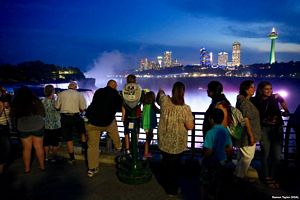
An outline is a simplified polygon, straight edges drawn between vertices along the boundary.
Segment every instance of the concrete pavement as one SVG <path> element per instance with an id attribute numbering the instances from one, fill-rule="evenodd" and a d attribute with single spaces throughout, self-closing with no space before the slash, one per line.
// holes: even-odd
<path id="1" fill-rule="evenodd" d="M 87 168 L 85 162 L 79 151 L 76 156 L 77 161 L 75 166 L 68 163 L 66 158 L 54 163 L 48 162 L 46 166 L 47 170 L 44 172 L 38 169 L 37 159 L 33 159 L 32 170 L 30 174 L 24 174 L 22 159 L 19 157 L 14 160 L 10 166 L 6 174 L 0 177 L 0 200 L 20 199 L 25 200 L 61 200 L 125 200 L 154 200 L 177 199 L 187 199 L 189 200 L 200 199 L 200 188 L 199 177 L 200 167 L 197 158 L 192 158 L 187 155 L 182 162 L 182 169 L 180 182 L 181 190 L 181 194 L 177 197 L 168 197 L 160 183 L 160 154 L 156 152 L 150 161 L 150 165 L 153 173 L 152 179 L 148 183 L 137 185 L 131 185 L 120 182 L 116 175 L 116 168 L 114 164 L 114 154 L 104 154 L 100 155 L 100 172 L 92 178 L 87 176 Z M 278 190 L 270 189 L 258 181 L 254 183 L 237 184 L 229 180 L 224 187 L 225 192 L 223 195 L 224 199 L 271 199 L 275 197 L 299 197 L 299 172 L 293 168 L 289 168 L 283 170 L 282 189 Z"/>

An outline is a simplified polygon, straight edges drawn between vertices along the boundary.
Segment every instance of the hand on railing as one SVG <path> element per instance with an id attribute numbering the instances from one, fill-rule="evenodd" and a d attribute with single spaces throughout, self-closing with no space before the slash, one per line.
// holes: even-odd
<path id="1" fill-rule="evenodd" d="M 282 113 L 283 118 L 284 117 L 288 117 L 290 114 L 288 110 L 283 112 Z"/>

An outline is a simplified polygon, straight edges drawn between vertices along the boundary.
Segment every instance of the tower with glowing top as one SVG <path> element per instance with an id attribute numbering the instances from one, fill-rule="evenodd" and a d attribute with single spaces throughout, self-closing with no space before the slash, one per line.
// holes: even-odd
<path id="1" fill-rule="evenodd" d="M 272 31 L 269 35 L 268 37 L 271 39 L 271 44 L 270 59 L 270 64 L 276 63 L 275 62 L 275 41 L 278 37 L 278 35 L 274 27 L 273 26 Z"/>

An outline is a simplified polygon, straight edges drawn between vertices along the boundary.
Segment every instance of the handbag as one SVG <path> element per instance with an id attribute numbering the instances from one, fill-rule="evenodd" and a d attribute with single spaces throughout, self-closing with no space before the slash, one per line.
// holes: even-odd
<path id="1" fill-rule="evenodd" d="M 242 114 L 237 108 L 233 107 L 231 107 L 231 113 L 233 121 L 231 125 L 228 127 L 227 128 L 230 134 L 233 138 L 238 140 L 241 139 L 241 138 L 245 124 L 244 118 Z"/>

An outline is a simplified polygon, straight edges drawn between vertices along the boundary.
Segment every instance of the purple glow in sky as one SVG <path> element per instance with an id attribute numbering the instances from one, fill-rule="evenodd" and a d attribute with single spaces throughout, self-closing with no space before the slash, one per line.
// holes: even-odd
<path id="1" fill-rule="evenodd" d="M 140 59 L 146 57 L 153 60 L 167 50 L 172 51 L 174 57 L 184 64 L 199 63 L 199 50 L 203 47 L 213 52 L 216 60 L 217 52 L 226 51 L 231 54 L 232 43 L 236 41 L 241 43 L 241 56 L 242 64 L 267 63 L 269 58 L 270 41 L 267 37 L 273 26 L 277 29 L 279 36 L 276 42 L 276 58 L 278 62 L 287 62 L 291 60 L 300 60 L 300 0 L 292 0 L 277 1 L 271 0 L 239 0 L 213 0 L 209 1 L 189 0 L 111 0 L 107 1 L 101 0 L 82 1 L 72 0 L 1 0 L 0 5 L 0 63 L 9 63 L 13 64 L 30 60 L 41 60 L 46 63 L 78 67 L 87 72 L 103 55 L 118 52 L 122 62 L 119 67 L 124 68 L 137 68 Z"/>

